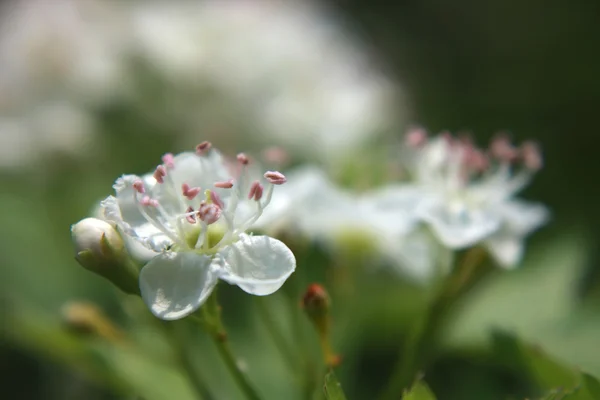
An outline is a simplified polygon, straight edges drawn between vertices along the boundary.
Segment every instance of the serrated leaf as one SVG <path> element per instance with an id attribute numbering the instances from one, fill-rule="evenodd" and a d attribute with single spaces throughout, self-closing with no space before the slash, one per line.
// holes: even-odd
<path id="1" fill-rule="evenodd" d="M 325 375 L 324 390 L 325 396 L 327 400 L 346 400 L 346 397 L 342 389 L 341 385 L 332 369 Z"/>
<path id="2" fill-rule="evenodd" d="M 426 384 L 422 381 L 417 381 L 409 391 L 404 393 L 402 400 L 436 400 L 436 397 Z"/>

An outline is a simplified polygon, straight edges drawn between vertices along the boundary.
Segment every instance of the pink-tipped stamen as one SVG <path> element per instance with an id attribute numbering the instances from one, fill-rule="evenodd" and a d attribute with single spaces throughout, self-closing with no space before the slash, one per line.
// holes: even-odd
<path id="1" fill-rule="evenodd" d="M 243 165 L 248 165 L 249 163 L 249 158 L 243 153 L 239 153 L 236 157 L 238 162 Z"/>
<path id="2" fill-rule="evenodd" d="M 281 173 L 277 171 L 267 171 L 264 175 L 268 182 L 275 185 L 279 185 L 284 184 L 287 180 L 285 176 Z"/>
<path id="3" fill-rule="evenodd" d="M 254 181 L 251 186 L 249 191 L 248 198 L 249 199 L 254 199 L 255 201 L 259 201 L 262 197 L 264 190 L 264 188 L 262 184 L 258 181 Z"/>
<path id="4" fill-rule="evenodd" d="M 182 186 L 182 192 L 185 197 L 189 200 L 193 200 L 200 192 L 202 188 L 196 187 L 190 187 L 187 183 L 183 183 Z"/>
<path id="5" fill-rule="evenodd" d="M 158 207 L 159 204 L 157 200 L 155 199 L 153 199 L 148 196 L 144 196 L 141 200 L 140 203 L 144 206 Z"/>
<path id="6" fill-rule="evenodd" d="M 159 165 L 156 169 L 153 175 L 153 176 L 157 182 L 161 184 L 164 183 L 164 178 L 166 175 L 166 170 L 164 166 L 163 165 Z"/>
<path id="7" fill-rule="evenodd" d="M 222 210 L 215 204 L 210 204 L 203 202 L 200 206 L 199 210 L 198 210 L 197 214 L 200 219 L 201 220 L 208 225 L 215 223 L 220 218 Z"/>
<path id="8" fill-rule="evenodd" d="M 214 186 L 217 188 L 228 189 L 232 188 L 234 184 L 232 179 L 225 181 L 218 181 L 214 183 Z"/>
<path id="9" fill-rule="evenodd" d="M 520 150 L 521 155 L 524 164 L 526 168 L 535 171 L 540 170 L 543 166 L 543 159 L 538 145 L 534 142 L 529 141 L 523 143 Z"/>
<path id="10" fill-rule="evenodd" d="M 423 129 L 419 128 L 415 128 L 410 130 L 405 136 L 405 142 L 407 146 L 414 149 L 419 148 L 426 144 L 428 139 L 427 132 Z"/>
<path id="11" fill-rule="evenodd" d="M 191 206 L 187 208 L 186 213 L 186 219 L 190 224 L 194 224 L 196 221 L 195 212 L 194 214 L 194 210 Z"/>
<path id="12" fill-rule="evenodd" d="M 163 165 L 164 164 L 167 168 L 171 169 L 174 168 L 174 157 L 172 153 L 167 153 L 162 156 Z"/>
<path id="13" fill-rule="evenodd" d="M 262 155 L 263 159 L 268 163 L 274 164 L 278 166 L 282 166 L 288 164 L 290 160 L 290 156 L 286 150 L 281 147 L 276 146 L 272 146 L 267 148 L 263 150 Z"/>
<path id="14" fill-rule="evenodd" d="M 212 146 L 211 142 L 207 141 L 203 141 L 203 142 L 197 145 L 196 148 L 196 153 L 199 155 L 205 155 L 208 153 Z"/>
<path id="15" fill-rule="evenodd" d="M 492 142 L 489 149 L 492 156 L 501 161 L 509 163 L 514 161 L 518 157 L 519 153 L 517 149 L 512 145 L 509 139 L 506 135 L 498 135 Z"/>
<path id="16" fill-rule="evenodd" d="M 143 182 L 140 180 L 136 180 L 133 184 L 133 188 L 140 194 L 144 194 L 145 192 L 145 188 Z"/>
<path id="17" fill-rule="evenodd" d="M 209 190 L 209 195 L 212 202 L 221 209 L 223 209 L 226 207 L 225 206 L 220 196 L 216 192 L 211 190 L 210 192 Z"/>

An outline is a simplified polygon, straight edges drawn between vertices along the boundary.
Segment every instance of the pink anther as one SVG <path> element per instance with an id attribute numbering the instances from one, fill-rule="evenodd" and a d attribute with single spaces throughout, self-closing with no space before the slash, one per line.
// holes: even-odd
<path id="1" fill-rule="evenodd" d="M 512 162 L 518 157 L 519 153 L 517 149 L 512 145 L 509 139 L 506 135 L 498 135 L 492 142 L 490 146 L 490 152 L 492 156 L 502 161 L 507 162 Z"/>
<path id="2" fill-rule="evenodd" d="M 163 165 L 164 164 L 167 168 L 171 169 L 174 168 L 174 157 L 172 153 L 167 153 L 162 156 Z"/>
<path id="3" fill-rule="evenodd" d="M 202 188 L 196 187 L 190 187 L 187 183 L 183 183 L 182 186 L 182 192 L 185 197 L 189 200 L 193 200 L 200 192 Z"/>
<path id="4" fill-rule="evenodd" d="M 266 162 L 280 166 L 288 164 L 290 160 L 290 156 L 286 150 L 281 147 L 275 146 L 265 148 L 262 153 L 263 158 Z"/>
<path id="5" fill-rule="evenodd" d="M 207 141 L 203 141 L 203 142 L 197 145 L 196 148 L 196 153 L 199 155 L 204 155 L 208 153 L 212 146 L 211 142 Z"/>
<path id="6" fill-rule="evenodd" d="M 405 142 L 407 146 L 414 149 L 422 147 L 423 145 L 427 143 L 428 137 L 427 133 L 424 129 L 418 128 L 414 128 L 407 132 L 405 136 Z"/>
<path id="7" fill-rule="evenodd" d="M 251 185 L 248 196 L 248 199 L 253 199 L 256 201 L 260 200 L 262 197 L 264 189 L 263 185 L 258 181 L 254 181 Z"/>
<path id="8" fill-rule="evenodd" d="M 267 171 L 264 175 L 268 182 L 275 185 L 279 185 L 284 184 L 287 180 L 285 176 L 281 173 L 277 171 Z"/>
<path id="9" fill-rule="evenodd" d="M 232 188 L 234 184 L 232 179 L 225 181 L 218 181 L 214 183 L 214 186 L 217 188 L 228 189 Z"/>
<path id="10" fill-rule="evenodd" d="M 224 209 L 225 206 L 220 196 L 216 192 L 211 190 L 212 191 L 209 191 L 210 198 L 213 203 L 221 209 Z"/>
<path id="11" fill-rule="evenodd" d="M 191 206 L 187 208 L 186 213 L 186 219 L 190 224 L 194 224 L 196 221 L 195 212 L 194 214 L 194 210 Z"/>
<path id="12" fill-rule="evenodd" d="M 200 206 L 197 214 L 200 219 L 204 222 L 209 225 L 215 223 L 220 218 L 221 214 L 221 209 L 215 204 L 210 204 L 203 202 Z"/>
<path id="13" fill-rule="evenodd" d="M 155 199 L 153 199 L 148 196 L 144 196 L 141 200 L 141 204 L 144 206 L 158 207 L 159 204 L 157 200 Z"/>
<path id="14" fill-rule="evenodd" d="M 145 193 L 145 188 L 143 183 L 141 180 L 137 180 L 133 182 L 133 187 L 138 193 L 143 194 Z"/>
<path id="15" fill-rule="evenodd" d="M 243 165 L 248 165 L 249 161 L 249 158 L 243 153 L 239 153 L 236 157 L 239 163 Z"/>
<path id="16" fill-rule="evenodd" d="M 166 175 L 166 170 L 164 166 L 163 165 L 159 165 L 156 169 L 153 175 L 153 176 L 157 182 L 161 184 L 164 183 L 164 178 Z"/>
<path id="17" fill-rule="evenodd" d="M 536 171 L 543 167 L 543 160 L 539 146 L 534 142 L 528 141 L 523 143 L 520 150 L 523 161 L 525 167 L 531 170 Z"/>

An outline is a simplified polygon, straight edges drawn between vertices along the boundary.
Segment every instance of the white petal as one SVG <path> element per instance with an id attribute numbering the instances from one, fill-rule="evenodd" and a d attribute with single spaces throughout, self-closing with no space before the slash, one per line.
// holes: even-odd
<path id="1" fill-rule="evenodd" d="M 503 203 L 500 210 L 506 228 L 512 232 L 519 235 L 524 236 L 539 228 L 546 223 L 547 223 L 550 217 L 548 209 L 540 203 L 532 203 L 519 200 L 513 200 L 508 202 Z"/>
<path id="2" fill-rule="evenodd" d="M 429 199 L 421 204 L 417 211 L 423 220 L 429 224 L 440 241 L 449 248 L 458 249 L 470 247 L 487 238 L 499 229 L 501 220 L 496 210 L 481 208 L 471 209 L 460 203 L 449 205 L 442 199 Z"/>
<path id="3" fill-rule="evenodd" d="M 149 249 L 156 251 L 161 251 L 173 242 L 158 229 L 148 221 L 140 212 L 134 200 L 134 195 L 133 182 L 143 178 L 133 175 L 124 175 L 116 181 L 114 187 L 116 191 L 116 196 L 110 196 L 100 203 L 104 214 L 104 219 L 114 222 L 124 234 L 128 235 L 137 240 Z M 143 179 L 146 186 L 150 188 L 155 184 L 145 176 Z"/>
<path id="4" fill-rule="evenodd" d="M 164 320 L 173 320 L 182 318 L 190 314 L 200 307 L 211 293 L 218 280 L 217 266 L 210 257 L 190 252 L 167 252 L 157 256 L 141 269 L 139 280 L 141 294 L 144 301 L 154 315 Z"/>
<path id="5" fill-rule="evenodd" d="M 266 236 L 255 236 L 241 235 L 240 240 L 224 249 L 221 254 L 225 263 L 221 278 L 231 284 L 235 284 L 248 293 L 261 296 L 271 294 L 280 288 L 288 277 L 294 272 L 296 265 L 295 257 L 289 248 L 279 240 Z"/>
<path id="6" fill-rule="evenodd" d="M 523 241 L 520 237 L 509 235 L 504 235 L 500 234 L 494 236 L 486 241 L 485 244 L 488 250 L 499 265 L 505 268 L 512 268 L 519 264 L 522 258 L 524 249 Z"/>
<path id="7" fill-rule="evenodd" d="M 364 195 L 360 200 L 360 205 L 364 214 L 365 222 L 369 222 L 373 225 L 391 234 L 396 233 L 405 234 L 409 232 L 414 228 L 418 221 L 418 217 L 416 211 L 417 207 L 424 198 L 424 194 L 422 190 L 415 186 L 411 185 L 390 185 L 385 187 Z"/>
<path id="8" fill-rule="evenodd" d="M 436 267 L 440 261 L 439 252 L 440 245 L 434 241 L 432 237 L 424 232 L 416 231 L 406 235 L 381 237 L 380 244 L 383 253 L 393 261 L 395 266 L 400 274 L 416 282 L 425 283 L 431 280 L 436 274 Z"/>

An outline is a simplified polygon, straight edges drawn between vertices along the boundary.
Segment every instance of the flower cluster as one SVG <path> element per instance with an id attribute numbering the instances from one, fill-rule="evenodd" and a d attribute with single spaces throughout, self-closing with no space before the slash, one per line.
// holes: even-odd
<path id="1" fill-rule="evenodd" d="M 360 194 L 353 194 L 338 188 L 317 168 L 302 168 L 288 174 L 293 183 L 280 192 L 276 200 L 258 227 L 264 229 L 296 229 L 309 237 L 329 243 L 337 241 L 347 232 L 354 231 L 374 245 L 374 250 L 397 266 L 403 274 L 418 280 L 425 280 L 444 269 L 451 259 L 453 251 L 480 245 L 486 247 L 498 264 L 507 268 L 516 266 L 522 258 L 524 238 L 547 221 L 549 213 L 543 205 L 515 199 L 515 195 L 528 184 L 535 172 L 542 168 L 542 157 L 536 145 L 529 141 L 516 149 L 505 136 L 496 137 L 486 151 L 476 148 L 468 138 L 457 139 L 446 133 L 432 139 L 423 130 L 413 130 L 406 135 L 406 143 L 401 154 L 411 178 L 409 182 L 394 183 Z"/>
<path id="2" fill-rule="evenodd" d="M 295 268 L 295 257 L 283 242 L 267 236 L 252 236 L 245 233 L 260 217 L 271 201 L 274 187 L 286 183 L 286 177 L 278 171 L 266 171 L 262 180 L 254 179 L 249 159 L 241 152 L 235 161 L 226 160 L 209 142 L 203 142 L 192 152 L 186 152 L 178 155 L 166 154 L 153 172 L 143 176 L 124 175 L 115 183 L 116 196 L 110 196 L 101 203 L 105 219 L 116 224 L 123 234 L 137 241 L 154 253 L 154 257 L 141 269 L 139 281 L 142 298 L 155 315 L 166 320 L 178 319 L 190 314 L 203 304 L 220 278 L 254 295 L 268 295 L 279 289 Z"/>

